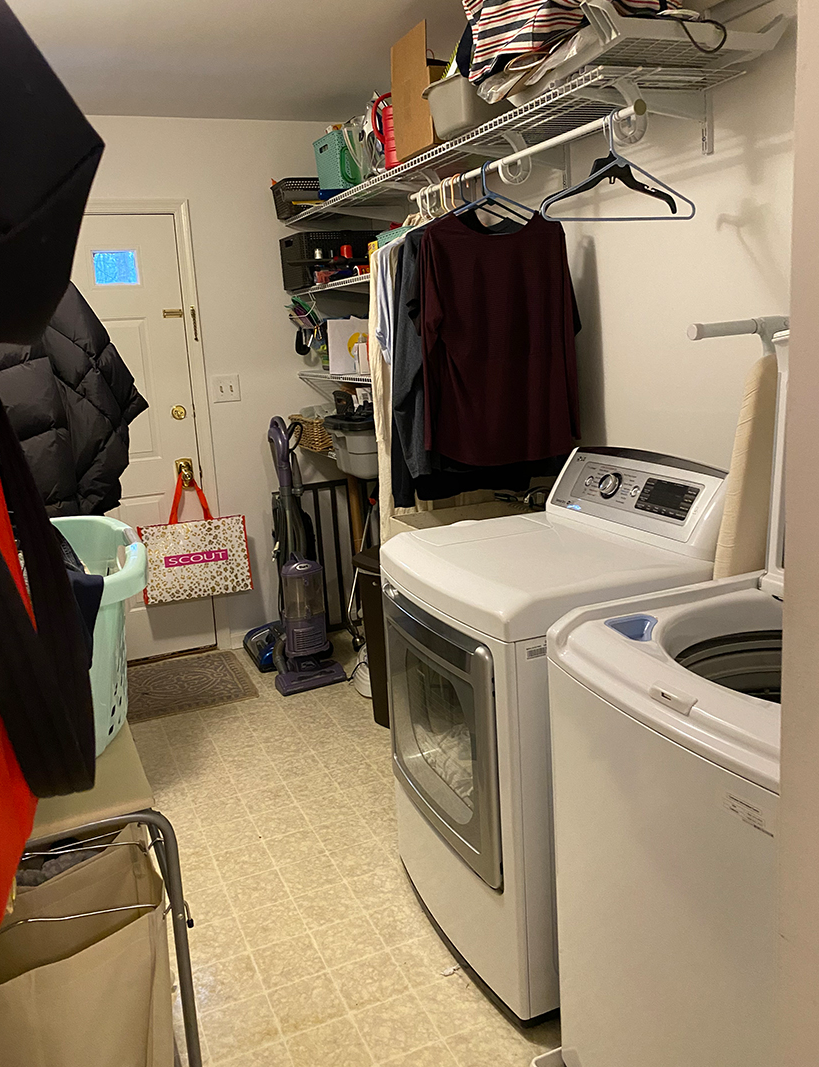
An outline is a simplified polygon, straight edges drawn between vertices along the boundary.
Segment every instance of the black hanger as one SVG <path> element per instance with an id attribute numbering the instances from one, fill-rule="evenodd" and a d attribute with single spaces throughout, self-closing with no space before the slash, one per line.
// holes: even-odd
<path id="1" fill-rule="evenodd" d="M 595 160 L 590 176 L 585 181 L 547 197 L 541 205 L 540 212 L 544 219 L 563 222 L 568 221 L 589 222 L 684 221 L 692 220 L 696 213 L 696 205 L 687 197 L 638 165 L 622 156 L 617 150 L 614 140 L 614 122 L 617 112 L 613 112 L 606 121 L 605 128 L 608 136 L 609 156 Z M 553 216 L 549 214 L 551 205 L 597 186 L 607 177 L 611 183 L 618 180 L 632 190 L 663 202 L 670 210 L 670 214 L 611 216 Z M 646 185 L 636 179 L 632 170 L 647 179 L 652 185 Z M 679 214 L 679 203 L 686 204 L 689 210 L 686 214 Z"/>
<path id="2" fill-rule="evenodd" d="M 672 214 L 676 215 L 678 210 L 675 199 L 669 194 L 659 189 L 653 188 L 639 181 L 635 178 L 630 166 L 625 164 L 620 156 L 611 151 L 608 156 L 594 161 L 589 178 L 584 182 L 549 198 L 549 205 L 575 195 L 592 189 L 608 178 L 611 185 L 619 181 L 633 191 L 658 199 L 666 203 Z"/>

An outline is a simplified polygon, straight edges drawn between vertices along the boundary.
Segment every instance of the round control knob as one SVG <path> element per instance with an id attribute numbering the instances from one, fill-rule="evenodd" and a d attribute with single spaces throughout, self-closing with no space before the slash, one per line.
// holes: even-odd
<path id="1" fill-rule="evenodd" d="M 602 497 L 608 499 L 616 495 L 622 484 L 622 477 L 619 473 L 613 472 L 603 476 L 598 483 L 598 488 Z"/>

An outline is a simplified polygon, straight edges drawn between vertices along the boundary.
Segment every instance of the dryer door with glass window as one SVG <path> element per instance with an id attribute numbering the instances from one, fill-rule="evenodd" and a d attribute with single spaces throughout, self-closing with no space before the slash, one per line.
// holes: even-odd
<path id="1" fill-rule="evenodd" d="M 428 821 L 485 882 L 498 890 L 502 884 L 493 667 L 490 649 L 429 615 L 388 584 L 384 592 L 384 607 L 387 629 L 391 724 L 395 773 L 411 800 Z"/>

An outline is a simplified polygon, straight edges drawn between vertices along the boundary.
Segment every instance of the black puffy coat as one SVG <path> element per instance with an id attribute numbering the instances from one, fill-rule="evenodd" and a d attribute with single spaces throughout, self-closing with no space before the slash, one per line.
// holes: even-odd
<path id="1" fill-rule="evenodd" d="M 50 515 L 101 514 L 119 505 L 121 489 L 119 480 L 128 463 L 129 423 L 149 406 L 135 388 L 134 380 L 105 329 L 74 285 L 70 285 L 39 342 L 24 346 L 0 344 L 0 399 L 6 408 Z"/>

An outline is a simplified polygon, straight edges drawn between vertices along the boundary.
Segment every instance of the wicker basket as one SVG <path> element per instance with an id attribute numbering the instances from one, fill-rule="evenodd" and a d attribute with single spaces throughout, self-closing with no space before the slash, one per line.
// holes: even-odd
<path id="1" fill-rule="evenodd" d="M 297 414 L 290 416 L 290 421 L 301 424 L 303 429 L 299 443 L 299 447 L 312 452 L 325 453 L 331 450 L 333 446 L 332 438 L 324 426 L 323 417 L 308 417 Z"/>

